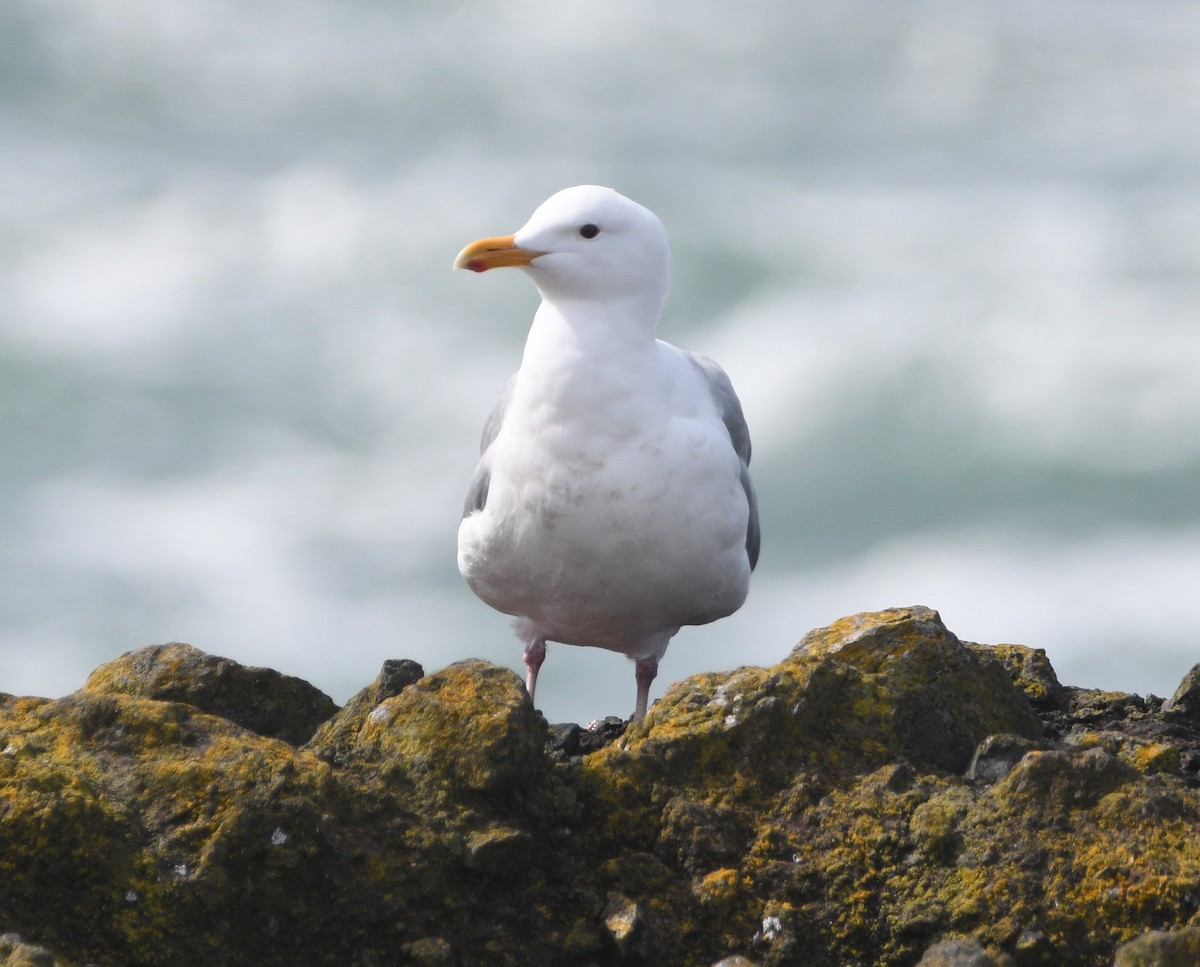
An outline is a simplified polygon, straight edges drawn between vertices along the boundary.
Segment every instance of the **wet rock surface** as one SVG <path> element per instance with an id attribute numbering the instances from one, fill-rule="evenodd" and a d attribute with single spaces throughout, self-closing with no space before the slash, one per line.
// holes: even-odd
<path id="1" fill-rule="evenodd" d="M 779 665 L 695 676 L 672 686 L 638 726 L 614 718 L 586 726 L 545 724 L 512 672 L 481 661 L 460 662 L 429 675 L 413 662 L 393 661 L 341 710 L 305 682 L 173 644 L 133 652 L 98 668 L 81 691 L 58 700 L 0 695 L 0 965 L 416 964 L 611 965 L 615 964 L 1000 967 L 1200 964 L 1200 739 L 1195 668 L 1170 700 L 1061 685 L 1042 650 L 959 641 L 929 608 L 913 607 L 849 617 L 807 635 Z"/>

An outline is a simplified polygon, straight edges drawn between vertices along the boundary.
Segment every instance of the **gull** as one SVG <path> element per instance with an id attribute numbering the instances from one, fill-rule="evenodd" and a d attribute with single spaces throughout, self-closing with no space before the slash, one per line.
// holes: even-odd
<path id="1" fill-rule="evenodd" d="M 533 700 L 547 642 L 596 647 L 623 653 L 636 662 L 635 723 L 646 716 L 649 689 L 672 637 L 684 626 L 705 624 L 734 613 L 744 602 L 760 548 L 757 499 L 748 471 L 752 446 L 741 405 L 725 372 L 711 359 L 655 338 L 668 287 L 670 258 L 666 232 L 654 213 L 611 189 L 588 184 L 551 195 L 515 234 L 481 239 L 463 248 L 453 266 L 477 272 L 516 266 L 529 275 L 542 298 L 528 334 L 521 364 L 485 421 L 479 462 L 469 485 L 458 535 L 458 566 L 469 587 L 490 606 L 514 617 L 513 628 L 523 644 L 527 691 Z"/>

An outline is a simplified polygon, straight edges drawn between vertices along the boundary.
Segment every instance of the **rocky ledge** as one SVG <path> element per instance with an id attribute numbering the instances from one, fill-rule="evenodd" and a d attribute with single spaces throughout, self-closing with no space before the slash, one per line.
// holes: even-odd
<path id="1" fill-rule="evenodd" d="M 638 726 L 547 727 L 512 672 L 477 660 L 427 675 L 413 662 L 387 662 L 380 677 L 340 710 L 314 687 L 274 671 L 247 668 L 178 643 L 135 651 L 97 669 L 80 691 L 61 699 L 0 696 L 0 965 L 572 965 L 804 965 L 808 967 L 996 967 L 1200 965 L 1200 665 L 1169 700 L 1062 686 L 1040 649 L 962 642 L 926 607 L 851 616 L 809 634 L 779 665 L 696 676 L 672 686 Z"/>

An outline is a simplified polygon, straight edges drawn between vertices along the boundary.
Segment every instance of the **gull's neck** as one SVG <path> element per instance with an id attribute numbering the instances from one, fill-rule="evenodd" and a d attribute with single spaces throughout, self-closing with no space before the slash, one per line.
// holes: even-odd
<path id="1" fill-rule="evenodd" d="M 536 421 L 560 423 L 565 419 L 588 422 L 601 420 L 609 430 L 627 423 L 636 427 L 637 414 L 647 398 L 656 398 L 659 379 L 657 342 L 654 331 L 657 315 L 639 315 L 629 307 L 612 303 L 578 302 L 567 304 L 545 300 L 538 309 L 527 339 L 513 404 Z"/>
<path id="2" fill-rule="evenodd" d="M 662 302 L 628 297 L 623 299 L 585 300 L 544 299 L 536 312 L 527 342 L 527 350 L 542 348 L 584 356 L 594 360 L 613 357 L 630 358 L 652 351 L 656 342 L 655 333 Z"/>

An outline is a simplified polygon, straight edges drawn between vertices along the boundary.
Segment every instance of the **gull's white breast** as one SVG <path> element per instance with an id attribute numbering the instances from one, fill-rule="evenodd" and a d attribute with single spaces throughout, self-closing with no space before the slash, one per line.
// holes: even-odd
<path id="1" fill-rule="evenodd" d="M 745 546 L 749 505 L 739 478 L 741 465 L 711 396 L 692 364 L 675 348 L 658 341 L 644 358 L 603 361 L 587 371 L 555 359 L 525 361 L 503 424 L 490 450 L 491 479 L 485 508 L 463 519 L 459 534 L 459 567 L 472 589 L 493 608 L 531 620 L 547 639 L 632 652 L 650 636 L 688 624 L 703 624 L 734 612 L 746 597 L 750 572 Z"/>

